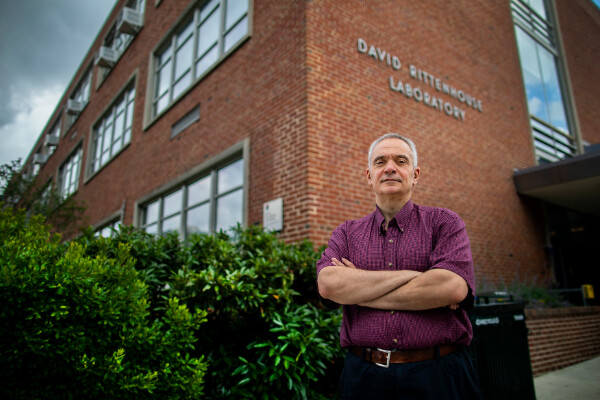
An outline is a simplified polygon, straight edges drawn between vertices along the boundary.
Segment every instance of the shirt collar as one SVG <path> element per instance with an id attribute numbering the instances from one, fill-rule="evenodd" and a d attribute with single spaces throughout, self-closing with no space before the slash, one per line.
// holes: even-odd
<path id="1" fill-rule="evenodd" d="M 396 221 L 398 228 L 404 228 L 408 224 L 413 208 L 414 210 L 414 205 L 410 199 L 394 217 Z M 376 206 L 375 219 L 376 226 L 380 226 L 380 231 L 383 232 L 383 225 L 385 218 L 382 213 L 378 206 Z"/>

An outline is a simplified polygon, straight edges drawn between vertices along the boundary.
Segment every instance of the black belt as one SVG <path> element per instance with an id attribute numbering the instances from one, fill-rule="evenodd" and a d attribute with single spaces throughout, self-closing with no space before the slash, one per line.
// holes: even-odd
<path id="1" fill-rule="evenodd" d="M 442 357 L 452 353 L 458 350 L 458 346 L 452 345 L 443 345 L 428 348 L 409 350 L 387 350 L 364 347 L 353 347 L 349 350 L 354 354 L 368 361 L 387 368 L 392 363 L 409 363 L 430 360 L 438 357 Z"/>

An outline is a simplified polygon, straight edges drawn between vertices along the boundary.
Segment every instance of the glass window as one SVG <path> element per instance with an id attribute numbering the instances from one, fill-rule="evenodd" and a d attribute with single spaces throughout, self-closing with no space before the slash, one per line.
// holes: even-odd
<path id="1" fill-rule="evenodd" d="M 203 175 L 192 181 L 148 204 L 142 208 L 142 228 L 151 233 L 179 232 L 184 238 L 193 233 L 207 233 L 219 230 L 227 230 L 243 222 L 244 174 L 244 166 L 243 159 L 239 159 L 223 167 L 207 171 Z"/>
<path id="2" fill-rule="evenodd" d="M 131 141 L 132 118 L 134 107 L 135 91 L 135 87 L 130 87 L 121 94 L 107 112 L 100 120 L 93 129 L 91 158 L 89 162 L 90 174 L 97 172 L 103 166 L 116 156 L 120 150 L 126 146 Z"/>
<path id="3" fill-rule="evenodd" d="M 122 220 L 118 219 L 116 220 L 111 222 L 97 229 L 96 228 L 95 235 L 97 236 L 101 236 L 107 238 L 114 237 L 118 231 L 119 229 L 119 224 L 120 226 Z"/>
<path id="4" fill-rule="evenodd" d="M 566 103 L 563 93 L 559 68 L 560 61 L 557 50 L 554 29 L 543 0 L 512 0 L 511 6 L 515 25 L 515 31 L 521 67 L 531 121 L 532 133 L 538 162 L 553 162 L 576 154 L 575 138 L 570 134 Z"/>
<path id="5" fill-rule="evenodd" d="M 62 197 L 65 198 L 74 193 L 75 193 L 78 187 L 79 177 L 82 155 L 82 150 L 81 147 L 63 163 L 59 171 L 59 192 Z"/>
<path id="6" fill-rule="evenodd" d="M 158 114 L 174 101 L 188 88 L 201 78 L 205 72 L 222 59 L 225 54 L 236 46 L 248 33 L 248 16 L 249 0 L 213 0 L 200 7 L 194 9 L 183 27 L 170 37 L 162 50 L 155 54 L 155 84 L 153 102 L 153 109 L 154 115 Z"/>
<path id="7" fill-rule="evenodd" d="M 71 105 L 71 109 L 68 110 L 68 117 L 66 121 L 66 130 L 70 129 L 73 124 L 74 124 L 83 108 L 86 106 L 89 101 L 91 89 L 91 82 L 92 70 L 90 67 L 83 76 L 78 85 L 69 98 L 72 102 Z"/>

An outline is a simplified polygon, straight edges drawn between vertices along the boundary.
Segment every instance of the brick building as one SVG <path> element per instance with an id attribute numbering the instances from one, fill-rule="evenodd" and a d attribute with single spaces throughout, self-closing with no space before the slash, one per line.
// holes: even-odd
<path id="1" fill-rule="evenodd" d="M 373 139 L 392 130 L 410 136 L 419 147 L 420 180 L 413 199 L 418 204 L 451 208 L 464 218 L 471 240 L 478 283 L 482 285 L 530 279 L 572 288 L 588 282 L 600 289 L 598 261 L 591 253 L 600 240 L 600 153 L 592 152 L 600 137 L 600 12 L 590 0 L 407 1 L 121 0 L 114 7 L 52 115 L 26 163 L 25 172 L 86 203 L 88 219 L 98 231 L 122 222 L 154 232 L 178 231 L 183 235 L 225 228 L 237 222 L 249 225 L 265 222 L 289 242 L 307 238 L 320 245 L 326 242 L 337 224 L 372 212 L 375 201 L 365 178 L 366 150 Z"/>

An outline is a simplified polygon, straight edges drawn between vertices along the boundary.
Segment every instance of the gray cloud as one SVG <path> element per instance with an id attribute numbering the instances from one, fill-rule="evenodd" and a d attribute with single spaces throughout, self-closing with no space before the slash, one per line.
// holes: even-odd
<path id="1" fill-rule="evenodd" d="M 0 149 L 0 165 L 19 157 L 25 158 L 30 148 L 41 132 L 49 115 L 54 107 L 46 105 L 42 108 L 49 114 L 42 118 L 34 108 L 40 108 L 40 97 L 58 100 L 66 88 L 115 3 L 115 0 L 13 0 L 15 1 L 0 1 L 0 130 L 2 145 Z M 27 127 L 27 132 L 19 132 L 23 115 L 34 114 L 43 120 L 38 132 L 32 132 L 31 123 Z M 15 139 L 20 143 L 12 143 Z"/>

